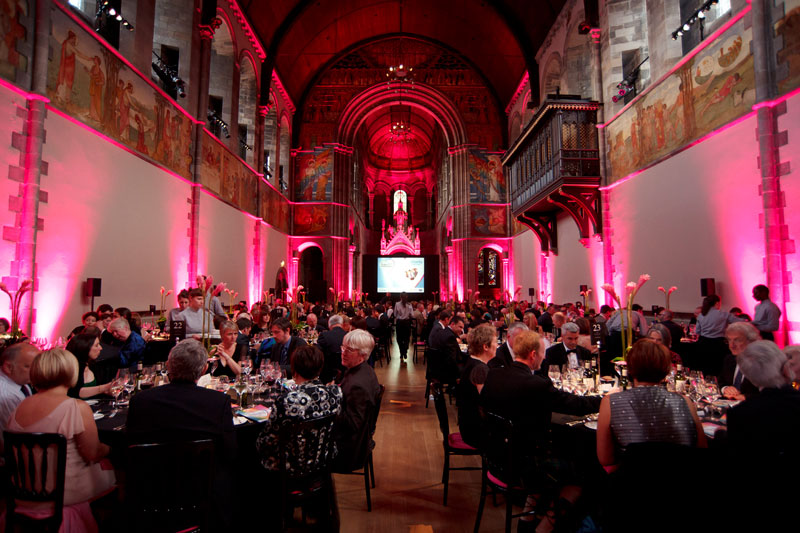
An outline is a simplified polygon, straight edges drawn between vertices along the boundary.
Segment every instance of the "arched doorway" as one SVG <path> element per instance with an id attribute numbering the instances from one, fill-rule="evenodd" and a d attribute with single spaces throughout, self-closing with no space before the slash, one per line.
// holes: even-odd
<path id="1" fill-rule="evenodd" d="M 286 268 L 282 266 L 279 269 L 276 275 L 275 286 L 275 296 L 280 299 L 284 301 L 286 300 L 286 291 L 288 288 L 288 273 Z"/>
<path id="2" fill-rule="evenodd" d="M 476 264 L 477 285 L 480 296 L 484 298 L 500 299 L 502 291 L 502 271 L 500 257 L 500 252 L 488 247 L 480 250 Z"/>
<path id="3" fill-rule="evenodd" d="M 317 246 L 310 246 L 302 251 L 299 260 L 299 284 L 305 288 L 306 294 L 307 301 L 325 301 L 327 298 L 327 280 L 324 279 L 324 270 L 323 255 L 321 249 Z"/>

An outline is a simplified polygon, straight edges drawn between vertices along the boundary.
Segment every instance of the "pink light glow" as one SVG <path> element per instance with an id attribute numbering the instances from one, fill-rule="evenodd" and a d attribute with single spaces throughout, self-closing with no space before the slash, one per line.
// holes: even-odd
<path id="1" fill-rule="evenodd" d="M 511 110 L 519 97 L 523 94 L 529 82 L 529 74 L 526 69 L 508 105 L 506 106 L 505 111 L 506 115 L 509 115 Z"/>
<path id="2" fill-rule="evenodd" d="M 795 89 L 773 100 L 765 101 L 754 104 L 751 108 L 755 111 L 763 107 L 774 107 L 783 102 L 799 94 L 800 94 L 800 87 Z"/>
<path id="3" fill-rule="evenodd" d="M 266 54 L 251 26 L 245 14 L 241 10 L 235 0 L 229 0 L 228 4 L 232 12 L 239 22 L 241 27 L 251 44 L 262 61 L 266 58 Z"/>

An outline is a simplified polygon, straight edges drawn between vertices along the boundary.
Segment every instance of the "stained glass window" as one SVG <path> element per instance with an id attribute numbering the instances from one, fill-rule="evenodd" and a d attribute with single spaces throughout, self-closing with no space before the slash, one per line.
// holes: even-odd
<path id="1" fill-rule="evenodd" d="M 496 251 L 489 249 L 482 249 L 478 257 L 477 266 L 477 279 L 479 287 L 483 287 L 500 288 L 500 283 L 498 270 L 499 256 Z"/>
<path id="2" fill-rule="evenodd" d="M 481 253 L 478 263 L 477 268 L 478 266 L 478 285 L 482 287 L 485 283 L 484 264 L 484 260 L 483 253 Z"/>

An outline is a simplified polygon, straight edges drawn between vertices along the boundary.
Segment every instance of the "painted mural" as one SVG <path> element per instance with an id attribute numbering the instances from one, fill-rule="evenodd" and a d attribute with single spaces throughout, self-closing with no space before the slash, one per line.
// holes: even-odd
<path id="1" fill-rule="evenodd" d="M 53 7 L 47 92 L 52 104 L 90 127 L 152 159 L 187 179 L 191 179 L 192 145 L 192 122 L 177 106 L 124 64 L 117 56 L 79 26 L 59 9 Z"/>
<path id="2" fill-rule="evenodd" d="M 330 234 L 329 223 L 330 205 L 312 205 L 294 204 L 294 228 L 293 233 L 303 235 L 325 235 Z"/>
<path id="3" fill-rule="evenodd" d="M 507 206 L 471 206 L 471 214 L 472 226 L 477 236 L 507 236 Z"/>
<path id="4" fill-rule="evenodd" d="M 470 181 L 470 201 L 482 203 L 506 203 L 506 183 L 499 155 L 487 153 L 481 150 L 471 150 L 468 159 L 468 169 Z"/>
<path id="5" fill-rule="evenodd" d="M 778 65 L 787 64 L 787 76 L 783 79 L 778 81 L 778 89 L 780 94 L 784 94 L 800 86 L 800 0 L 784 0 L 785 17 L 775 24 L 776 35 L 783 40 L 783 48 L 777 52 Z"/>
<path id="6" fill-rule="evenodd" d="M 19 52 L 18 45 L 26 38 L 27 30 L 19 20 L 26 18 L 28 14 L 28 2 L 21 0 L 1 0 L 0 5 L 0 49 L 0 76 L 12 82 L 17 82 L 18 73 L 26 71 L 28 58 Z"/>
<path id="7" fill-rule="evenodd" d="M 295 181 L 295 201 L 332 201 L 332 182 L 334 163 L 334 150 L 330 148 L 318 148 L 312 153 L 304 153 L 298 154 L 297 170 Z"/>
<path id="8" fill-rule="evenodd" d="M 261 185 L 261 215 L 262 219 L 276 229 L 284 233 L 289 233 L 290 211 L 290 205 L 286 199 L 271 186 L 264 181 Z"/>
<path id="9" fill-rule="evenodd" d="M 749 112 L 755 101 L 753 62 L 750 52 L 751 31 L 739 22 L 645 95 L 605 128 L 608 141 L 609 178 L 611 182 L 618 180 L 700 137 Z"/>
<path id="10" fill-rule="evenodd" d="M 258 176 L 251 171 L 244 163 L 208 133 L 204 132 L 202 147 L 202 164 L 200 170 L 200 181 L 204 187 L 232 205 L 253 215 L 257 215 L 257 198 L 255 193 L 257 185 Z"/>

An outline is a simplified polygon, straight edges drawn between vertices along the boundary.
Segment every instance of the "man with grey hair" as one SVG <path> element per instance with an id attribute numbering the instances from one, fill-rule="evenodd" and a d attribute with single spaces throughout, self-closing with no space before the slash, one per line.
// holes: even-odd
<path id="1" fill-rule="evenodd" d="M 146 343 L 142 337 L 131 329 L 128 321 L 124 318 L 117 318 L 109 325 L 108 329 L 112 336 L 123 344 L 119 352 L 120 368 L 127 368 L 141 360 L 144 355 Z"/>
<path id="2" fill-rule="evenodd" d="M 507 338 L 503 345 L 498 348 L 495 355 L 487 364 L 490 369 L 494 368 L 510 366 L 514 359 L 513 343 L 515 338 L 522 332 L 529 330 L 528 326 L 522 322 L 514 322 L 509 327 L 507 333 Z"/>
<path id="3" fill-rule="evenodd" d="M 35 346 L 27 342 L 19 342 L 6 348 L 0 356 L 0 465 L 4 464 L 3 453 L 3 432 L 6 428 L 6 424 L 11 414 L 26 397 L 31 395 L 30 382 L 30 370 L 32 362 L 41 351 Z"/>
<path id="4" fill-rule="evenodd" d="M 672 351 L 679 352 L 681 339 L 684 335 L 684 330 L 680 325 L 674 322 L 674 315 L 673 311 L 666 309 L 662 309 L 658 315 L 658 318 L 661 324 L 665 326 L 670 332 L 672 342 L 670 348 Z"/>
<path id="5" fill-rule="evenodd" d="M 561 329 L 561 342 L 553 345 L 545 351 L 545 360 L 544 360 L 539 371 L 543 376 L 547 376 L 549 365 L 556 365 L 559 369 L 563 365 L 567 365 L 572 369 L 576 369 L 583 365 L 583 362 L 591 360 L 592 356 L 591 352 L 587 349 L 578 345 L 578 341 L 580 329 L 578 325 L 573 322 L 566 322 Z"/>
<path id="6" fill-rule="evenodd" d="M 230 525 L 230 513 L 232 506 L 229 497 L 232 489 L 230 473 L 236 452 L 236 441 L 234 432 L 230 398 L 221 392 L 196 386 L 196 382 L 207 370 L 207 354 L 202 344 L 195 339 L 187 339 L 178 343 L 170 352 L 167 363 L 170 382 L 165 385 L 141 391 L 131 398 L 126 429 L 131 443 L 157 443 L 211 439 L 215 442 L 217 459 L 215 467 L 214 496 L 209 503 L 214 507 L 209 515 L 221 521 L 211 530 L 227 530 Z"/>
<path id="7" fill-rule="evenodd" d="M 324 356 L 324 361 L 323 368 L 320 374 L 320 379 L 322 383 L 328 383 L 335 379 L 345 369 L 342 365 L 342 354 L 341 350 L 342 342 L 347 332 L 343 328 L 343 315 L 335 314 L 328 319 L 328 330 L 321 333 L 318 338 L 317 344 Z"/>
<path id="8" fill-rule="evenodd" d="M 800 474 L 800 392 L 785 383 L 784 371 L 788 360 L 775 343 L 763 340 L 750 343 L 738 357 L 740 366 L 747 378 L 761 390 L 760 394 L 751 397 L 727 411 L 727 440 L 730 450 L 733 468 L 725 468 L 735 478 L 726 486 L 738 486 L 740 490 L 733 491 L 742 498 L 731 505 L 741 504 L 740 508 L 759 509 L 756 527 L 747 529 L 768 531 L 779 530 L 796 518 L 796 491 L 788 489 Z"/>
<path id="9" fill-rule="evenodd" d="M 377 402 L 380 386 L 373 368 L 366 363 L 375 345 L 375 340 L 369 332 L 356 328 L 345 335 L 341 347 L 341 361 L 346 370 L 340 384 L 343 398 L 341 411 L 337 417 L 334 435 L 339 453 L 337 460 L 336 472 L 349 472 L 360 468 L 364 465 L 359 463 L 367 452 L 361 446 L 371 444 L 362 438 L 364 431 L 368 431 L 370 414 L 377 408 Z"/>

